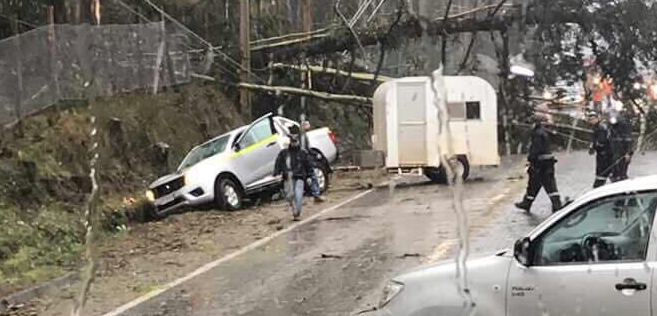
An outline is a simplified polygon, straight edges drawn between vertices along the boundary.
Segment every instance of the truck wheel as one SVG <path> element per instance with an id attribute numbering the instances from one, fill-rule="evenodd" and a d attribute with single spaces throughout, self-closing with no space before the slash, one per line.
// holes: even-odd
<path id="1" fill-rule="evenodd" d="M 317 179 L 319 185 L 320 193 L 325 193 L 328 189 L 330 185 L 330 176 L 328 170 L 328 169 L 325 164 L 323 164 L 319 167 L 313 168 L 313 172 L 314 172 Z"/>
<path id="2" fill-rule="evenodd" d="M 218 206 L 222 209 L 228 211 L 233 211 L 241 209 L 242 205 L 243 198 L 243 194 L 240 187 L 236 185 L 234 181 L 228 178 L 220 178 L 215 184 L 215 201 Z"/>

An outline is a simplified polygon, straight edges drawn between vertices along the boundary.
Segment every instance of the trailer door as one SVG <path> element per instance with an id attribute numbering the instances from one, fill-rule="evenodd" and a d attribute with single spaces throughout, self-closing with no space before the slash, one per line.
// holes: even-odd
<path id="1" fill-rule="evenodd" d="M 427 130 L 427 111 L 426 107 L 427 91 L 427 87 L 426 82 L 404 82 L 397 85 L 398 144 L 399 162 L 399 166 L 415 166 L 427 164 L 427 142 L 426 138 Z"/>

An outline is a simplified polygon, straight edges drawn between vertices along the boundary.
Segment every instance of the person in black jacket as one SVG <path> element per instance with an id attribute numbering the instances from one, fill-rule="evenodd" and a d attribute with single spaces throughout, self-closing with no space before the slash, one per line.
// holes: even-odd
<path id="1" fill-rule="evenodd" d="M 301 123 L 301 127 L 303 130 L 303 134 L 301 135 L 302 143 L 302 149 L 307 151 L 309 155 L 310 162 L 313 168 L 313 172 L 309 175 L 311 182 L 310 190 L 311 195 L 314 199 L 315 203 L 322 203 L 326 201 L 321 195 L 321 191 L 318 180 L 317 176 L 314 171 L 315 168 L 320 168 L 321 157 L 319 157 L 319 154 L 313 154 L 310 149 L 311 149 L 309 138 L 307 133 L 311 131 L 311 127 L 310 122 L 306 120 Z"/>
<path id="2" fill-rule="evenodd" d="M 275 176 L 283 175 L 285 197 L 291 203 L 294 220 L 298 221 L 301 214 L 304 191 L 304 185 L 305 181 L 313 171 L 307 152 L 300 147 L 300 138 L 298 134 L 294 134 L 290 136 L 290 144 L 288 148 L 281 151 L 276 159 L 274 173 Z"/>
<path id="3" fill-rule="evenodd" d="M 595 111 L 589 111 L 587 115 L 589 123 L 593 125 L 594 131 L 591 144 L 589 150 L 590 155 L 596 154 L 596 167 L 595 180 L 593 185 L 593 189 L 604 185 L 611 176 L 614 162 L 609 136 L 610 132 L 606 124 L 600 121 L 599 114 Z"/>
<path id="4" fill-rule="evenodd" d="M 541 123 L 548 119 L 543 115 L 539 114 L 535 114 L 533 118 L 534 122 L 534 126 L 531 135 L 531 145 L 529 151 L 528 158 L 529 166 L 528 170 L 529 178 L 526 194 L 521 202 L 515 203 L 515 206 L 526 211 L 530 211 L 532 205 L 542 187 L 545 189 L 552 203 L 552 211 L 556 213 L 562 206 L 555 177 L 555 165 L 557 161 L 551 152 L 550 145 L 550 136 Z"/>
<path id="5" fill-rule="evenodd" d="M 617 114 L 612 114 L 610 118 L 611 127 L 610 130 L 610 145 L 613 156 L 614 166 L 612 176 L 612 181 L 615 182 L 628 179 L 628 169 L 633 153 L 633 141 L 631 135 L 631 128 L 628 122 L 621 116 Z"/>

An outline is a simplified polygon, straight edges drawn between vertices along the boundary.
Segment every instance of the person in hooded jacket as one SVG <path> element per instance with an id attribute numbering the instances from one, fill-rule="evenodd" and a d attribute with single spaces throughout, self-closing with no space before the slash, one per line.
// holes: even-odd
<path id="1" fill-rule="evenodd" d="M 309 156 L 307 152 L 301 148 L 300 141 L 300 137 L 297 133 L 290 136 L 290 144 L 288 148 L 281 151 L 278 156 L 275 163 L 274 176 L 283 175 L 283 186 L 286 199 L 290 202 L 294 220 L 298 221 L 301 215 L 304 192 L 305 181 L 313 171 Z"/>

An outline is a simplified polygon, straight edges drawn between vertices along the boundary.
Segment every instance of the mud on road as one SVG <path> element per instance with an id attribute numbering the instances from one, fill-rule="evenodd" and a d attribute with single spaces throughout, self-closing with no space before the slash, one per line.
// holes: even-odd
<path id="1" fill-rule="evenodd" d="M 147 305 L 162 304 L 169 315 L 187 314 L 189 306 L 201 304 L 189 302 L 188 298 L 205 297 L 213 306 L 206 312 L 230 315 L 243 312 L 254 315 L 267 315 L 270 306 L 278 306 L 275 315 L 298 314 L 347 314 L 355 309 L 370 308 L 378 299 L 380 284 L 393 273 L 419 264 L 441 259 L 452 250 L 454 234 L 451 194 L 447 186 L 430 184 L 423 178 L 413 177 L 402 181 L 391 196 L 388 188 L 380 189 L 312 222 L 297 228 L 276 239 L 259 251 L 241 257 L 201 278 L 216 277 L 218 282 L 195 281 L 150 300 Z M 234 252 L 293 224 L 288 204 L 279 200 L 266 205 L 254 206 L 239 212 L 197 211 L 171 216 L 163 221 L 137 225 L 122 235 L 105 241 L 101 247 L 101 266 L 88 303 L 86 315 L 101 315 L 138 297 L 159 289 L 162 285 L 187 275 L 207 263 Z M 479 195 L 467 197 L 466 206 L 480 218 L 472 224 L 476 232 L 494 215 L 490 201 L 502 202 L 497 197 L 501 191 L 510 192 L 513 186 L 491 190 L 496 182 L 513 183 L 520 181 L 506 178 L 518 161 L 516 157 L 501 168 L 475 171 L 467 186 Z M 327 203 L 316 205 L 306 198 L 303 217 L 308 217 L 363 192 L 387 178 L 376 172 L 335 173 Z M 69 315 L 76 285 L 45 296 L 13 311 L 11 315 Z M 294 250 L 292 256 L 305 259 L 303 265 L 288 267 L 289 259 L 274 251 L 279 244 Z M 254 279 L 281 279 L 273 288 L 262 284 L 247 286 Z M 160 313 L 160 308 L 137 309 L 136 314 Z M 219 288 L 237 288 L 230 294 L 218 294 Z M 273 298 L 255 293 L 279 292 Z M 178 293 L 172 297 L 168 294 L 181 289 L 187 293 Z M 220 295 L 229 295 L 231 304 L 224 304 L 226 297 Z"/>
<path id="2" fill-rule="evenodd" d="M 103 238 L 100 248 L 100 267 L 88 304 L 88 314 L 99 314 L 120 305 L 155 289 L 160 285 L 188 274 L 204 264 L 225 255 L 285 228 L 293 224 L 289 204 L 282 200 L 275 200 L 269 203 L 249 204 L 246 209 L 236 212 L 226 212 L 214 210 L 190 211 L 180 214 L 170 216 L 160 221 L 134 225 L 120 235 Z M 305 199 L 303 217 L 311 216 L 321 210 L 336 204 L 358 193 L 370 188 L 382 178 L 380 173 L 373 171 L 360 171 L 356 172 L 337 172 L 333 174 L 331 187 L 326 196 L 327 202 L 315 205 L 310 198 Z M 50 293 L 42 298 L 13 307 L 0 315 L 69 315 L 77 283 L 70 287 L 62 289 L 57 289 L 57 293 Z"/>

